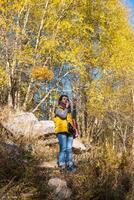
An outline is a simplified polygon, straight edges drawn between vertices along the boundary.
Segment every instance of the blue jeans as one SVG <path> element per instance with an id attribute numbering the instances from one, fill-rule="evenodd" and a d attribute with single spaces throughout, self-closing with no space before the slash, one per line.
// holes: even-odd
<path id="1" fill-rule="evenodd" d="M 64 133 L 58 133 L 57 138 L 58 136 L 59 146 L 60 148 L 59 149 L 58 164 L 60 166 L 68 165 L 69 166 L 73 165 L 73 160 L 72 149 L 73 141 L 73 137 L 72 135 L 68 135 L 67 133 L 62 134 Z"/>

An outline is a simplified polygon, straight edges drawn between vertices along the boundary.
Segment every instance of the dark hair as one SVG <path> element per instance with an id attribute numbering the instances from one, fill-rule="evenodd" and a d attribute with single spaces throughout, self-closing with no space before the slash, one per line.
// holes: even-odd
<path id="1" fill-rule="evenodd" d="M 62 100 L 63 97 L 67 97 L 68 102 L 69 101 L 69 97 L 66 95 L 61 95 L 59 98 L 58 102 L 58 106 Z"/>

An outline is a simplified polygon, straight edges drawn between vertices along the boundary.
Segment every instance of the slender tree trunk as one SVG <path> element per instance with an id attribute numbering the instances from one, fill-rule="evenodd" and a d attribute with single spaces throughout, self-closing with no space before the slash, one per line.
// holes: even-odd
<path id="1" fill-rule="evenodd" d="M 128 128 L 126 124 L 125 130 L 124 128 L 122 139 L 123 139 L 123 150 L 126 154 L 127 150 L 126 147 L 127 133 L 127 128 Z"/>
<path id="2" fill-rule="evenodd" d="M 132 152 L 133 166 L 134 164 L 134 87 L 132 90 L 132 102 L 133 106 L 132 115 L 132 124 L 133 122 L 132 127 L 133 127 L 132 130 L 132 136 L 133 140 L 132 147 Z"/>
<path id="3" fill-rule="evenodd" d="M 8 55 L 8 47 L 9 43 L 8 45 L 8 40 L 6 40 L 6 61 L 7 59 L 6 64 L 6 71 L 8 75 L 8 101 L 7 99 L 8 103 L 7 101 L 9 107 L 12 107 L 13 106 L 12 103 L 11 88 L 11 78 L 10 65 Z"/>
<path id="4" fill-rule="evenodd" d="M 46 3 L 43 14 L 40 25 L 37 37 L 35 48 L 35 54 L 33 64 L 34 67 L 36 65 L 37 51 L 39 44 L 41 34 L 42 28 L 43 30 L 44 20 L 45 16 L 48 8 L 49 0 L 47 0 Z M 33 83 L 33 79 L 31 77 L 30 83 L 29 83 L 25 99 L 23 105 L 23 109 L 26 110 L 26 106 L 28 101 L 31 89 L 32 83 Z"/>
<path id="5" fill-rule="evenodd" d="M 22 31 L 22 34 L 25 34 L 26 30 L 26 26 L 28 22 L 30 10 L 30 5 L 27 10 L 26 14 L 24 18 L 24 23 Z"/>
<path id="6" fill-rule="evenodd" d="M 115 148 L 115 131 L 114 129 L 113 132 L 113 151 Z M 115 130 L 116 123 L 116 118 L 114 121 L 114 128 Z"/>

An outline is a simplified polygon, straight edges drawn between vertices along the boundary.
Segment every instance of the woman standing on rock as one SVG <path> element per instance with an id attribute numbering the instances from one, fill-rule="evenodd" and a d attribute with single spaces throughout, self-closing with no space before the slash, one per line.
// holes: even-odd
<path id="1" fill-rule="evenodd" d="M 69 124 L 73 130 L 73 121 L 71 111 L 71 107 L 68 96 L 66 95 L 61 95 L 59 99 L 57 108 L 55 110 L 55 131 L 56 131 L 59 143 L 59 150 L 58 161 L 58 165 L 62 170 L 67 169 L 67 171 L 71 172 L 75 172 L 76 171 L 76 167 L 73 162 L 72 148 L 74 135 L 73 137 L 72 131 L 69 132 Z"/>

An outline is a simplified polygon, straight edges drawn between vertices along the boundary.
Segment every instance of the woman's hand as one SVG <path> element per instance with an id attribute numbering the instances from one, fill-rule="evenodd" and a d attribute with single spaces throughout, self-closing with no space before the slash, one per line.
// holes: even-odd
<path id="1" fill-rule="evenodd" d="M 67 101 L 66 106 L 66 108 L 69 108 L 70 104 L 69 101 Z"/>

